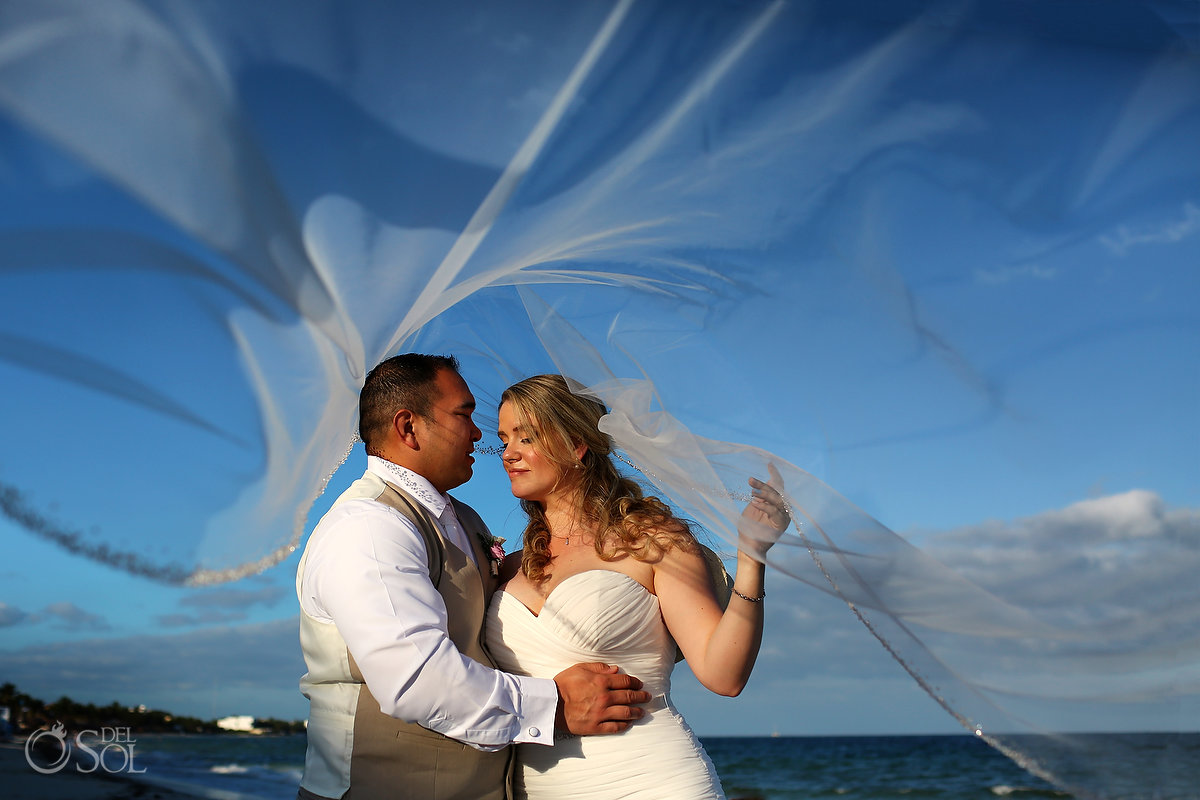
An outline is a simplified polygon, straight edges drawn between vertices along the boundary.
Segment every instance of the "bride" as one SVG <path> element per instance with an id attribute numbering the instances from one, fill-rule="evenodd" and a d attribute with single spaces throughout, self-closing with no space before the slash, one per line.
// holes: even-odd
<path id="1" fill-rule="evenodd" d="M 561 375 L 540 375 L 518 383 L 503 392 L 498 417 L 504 467 L 528 517 L 523 549 L 507 557 L 508 581 L 493 598 L 487 620 L 487 645 L 504 671 L 548 677 L 577 662 L 602 661 L 640 678 L 653 697 L 645 717 L 620 736 L 560 739 L 553 748 L 519 746 L 515 783 L 516 797 L 532 800 L 600 798 L 696 799 L 724 797 L 710 759 L 670 699 L 670 676 L 679 650 L 700 682 L 719 695 L 737 696 L 748 681 L 760 645 L 763 627 L 764 569 L 761 557 L 789 524 L 773 466 L 769 483 L 750 478 L 754 498 L 743 513 L 736 576 L 728 606 L 722 611 L 704 553 L 686 523 L 657 498 L 644 496 L 638 485 L 618 473 L 610 457 L 611 441 L 596 425 L 606 411 L 599 402 L 573 394 Z"/>

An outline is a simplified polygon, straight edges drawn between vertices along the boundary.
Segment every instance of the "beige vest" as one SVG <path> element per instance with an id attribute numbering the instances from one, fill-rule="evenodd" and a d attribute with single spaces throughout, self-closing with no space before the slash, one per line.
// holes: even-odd
<path id="1" fill-rule="evenodd" d="M 300 796 L 370 800 L 503 800 L 508 794 L 510 748 L 491 753 L 482 752 L 423 727 L 384 715 L 365 683 L 336 626 L 313 619 L 301 610 L 300 641 L 309 671 L 299 684 L 311 703 L 306 760 Z M 426 543 L 431 580 L 447 605 L 449 637 L 461 653 L 487 666 L 495 666 L 485 648 L 483 628 L 488 599 L 498 586 L 498 579 L 475 565 L 489 563 L 478 534 L 487 530 L 472 508 L 453 500 L 456 513 L 475 551 L 475 561 L 447 540 L 431 514 L 408 494 L 369 471 L 337 499 L 335 506 L 347 500 L 369 498 L 390 506 L 413 521 Z M 296 574 L 298 594 L 305 566 L 307 549 Z"/>

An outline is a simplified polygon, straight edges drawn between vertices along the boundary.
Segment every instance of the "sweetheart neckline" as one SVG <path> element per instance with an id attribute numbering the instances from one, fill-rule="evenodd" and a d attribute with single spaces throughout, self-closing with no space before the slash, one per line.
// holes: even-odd
<path id="1" fill-rule="evenodd" d="M 639 581 L 626 573 L 620 571 L 608 569 L 588 569 L 571 575 L 565 578 L 548 593 L 542 603 L 541 611 L 536 613 L 515 595 L 503 589 L 498 590 L 501 594 L 510 597 L 534 619 L 540 619 L 545 609 L 547 604 L 557 591 L 569 582 L 578 577 L 595 573 L 608 573 L 617 575 L 636 585 L 649 596 L 657 599 L 657 595 L 652 592 Z"/>

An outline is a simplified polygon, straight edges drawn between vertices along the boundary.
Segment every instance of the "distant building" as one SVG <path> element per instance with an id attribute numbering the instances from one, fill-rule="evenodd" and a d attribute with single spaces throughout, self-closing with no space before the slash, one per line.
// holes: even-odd
<path id="1" fill-rule="evenodd" d="M 261 732 L 254 725 L 254 717 L 250 716 L 230 716 L 217 720 L 217 726 L 224 730 L 239 732 L 256 733 Z"/>

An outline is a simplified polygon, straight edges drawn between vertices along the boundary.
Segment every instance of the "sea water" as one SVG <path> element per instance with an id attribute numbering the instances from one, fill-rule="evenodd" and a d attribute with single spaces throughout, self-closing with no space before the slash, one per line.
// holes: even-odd
<path id="1" fill-rule="evenodd" d="M 704 744 L 716 766 L 728 797 L 749 800 L 795 800 L 801 798 L 838 798 L 842 800 L 874 800 L 878 798 L 952 798 L 959 800 L 1010 798 L 1071 797 L 1030 774 L 980 740 L 966 735 L 946 736 L 881 736 L 774 738 L 705 738 Z"/>
<path id="2" fill-rule="evenodd" d="M 746 737 L 703 737 L 703 742 L 717 769 L 730 800 L 882 800 L 886 798 L 968 800 L 1067 798 L 1072 796 L 1029 774 L 977 738 L 967 735 L 940 736 Z M 257 736 L 245 735 L 167 736 L 146 735 L 137 738 L 139 765 L 147 770 L 143 778 L 225 800 L 293 800 L 303 768 L 305 736 Z M 1200 763 L 1200 734 L 1137 734 L 1139 747 L 1154 749 L 1167 747 L 1193 764 Z M 1175 798 L 1200 797 L 1200 772 L 1190 770 L 1195 777 L 1164 791 L 1161 796 Z M 1129 753 L 1128 736 L 1097 735 L 1092 737 L 1097 748 L 1109 744 L 1115 752 Z M 1131 785 L 1153 786 L 1158 774 L 1136 775 L 1141 759 L 1131 759 L 1128 778 Z"/>

